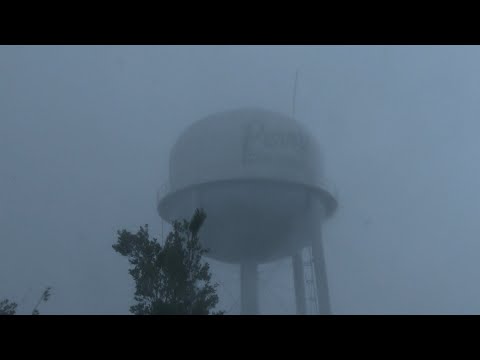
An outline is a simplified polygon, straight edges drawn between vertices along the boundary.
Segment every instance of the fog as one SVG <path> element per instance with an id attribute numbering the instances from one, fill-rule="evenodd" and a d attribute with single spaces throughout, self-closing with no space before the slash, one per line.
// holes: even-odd
<path id="1" fill-rule="evenodd" d="M 181 132 L 191 123 L 214 112 L 244 107 L 259 107 L 291 115 L 295 71 L 299 70 L 295 110 L 296 117 L 322 145 L 325 175 L 337 191 L 339 209 L 323 228 L 323 235 L 331 305 L 333 314 L 467 314 L 480 312 L 480 221 L 480 196 L 477 187 L 480 182 L 480 146 L 477 139 L 480 128 L 480 46 L 0 46 L 0 296 L 19 302 L 19 313 L 29 313 L 46 285 L 53 287 L 51 299 L 40 307 L 41 314 L 128 314 L 133 301 L 134 285 L 128 273 L 128 262 L 112 250 L 118 229 L 134 230 L 147 223 L 153 235 L 160 235 L 163 227 L 156 209 L 156 192 L 168 179 L 169 152 Z M 288 259 L 260 266 L 260 312 L 266 314 L 295 314 L 292 266 Z M 211 260 L 215 278 L 219 282 L 220 308 L 234 315 L 239 312 L 239 272 L 236 267 Z"/>

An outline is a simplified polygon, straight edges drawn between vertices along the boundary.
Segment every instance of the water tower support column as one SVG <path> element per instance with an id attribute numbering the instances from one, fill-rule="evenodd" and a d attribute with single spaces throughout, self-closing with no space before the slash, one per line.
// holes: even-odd
<path id="1" fill-rule="evenodd" d="M 254 315 L 258 314 L 258 281 L 257 264 L 252 262 L 247 262 L 241 264 L 241 307 L 241 315 Z"/>
<path id="2" fill-rule="evenodd" d="M 315 236 L 312 242 L 313 265 L 314 265 L 316 285 L 317 292 L 318 308 L 320 315 L 330 315 L 331 313 L 328 284 L 322 238 L 321 226 L 319 221 L 316 227 Z"/>
<path id="3" fill-rule="evenodd" d="M 312 246 L 313 264 L 315 276 L 315 281 L 317 293 L 318 309 L 320 315 L 331 315 L 331 310 L 326 267 L 322 235 L 322 224 L 325 214 L 325 210 L 322 204 L 316 201 L 309 200 L 309 207 L 311 219 L 313 227 L 312 240 Z"/>
<path id="4" fill-rule="evenodd" d="M 295 294 L 296 304 L 296 311 L 298 315 L 305 315 L 306 313 L 305 283 L 304 272 L 304 267 L 302 255 L 302 251 L 300 250 L 292 256 L 293 269 L 294 281 Z"/>

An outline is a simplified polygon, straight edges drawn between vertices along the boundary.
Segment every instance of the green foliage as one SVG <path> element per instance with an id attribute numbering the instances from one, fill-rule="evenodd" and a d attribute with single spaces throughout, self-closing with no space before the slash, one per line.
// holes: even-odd
<path id="1" fill-rule="evenodd" d="M 38 306 L 43 302 L 47 302 L 49 299 L 51 295 L 51 287 L 47 287 L 42 294 L 32 312 L 32 315 L 39 315 Z"/>
<path id="2" fill-rule="evenodd" d="M 16 313 L 17 303 L 11 301 L 7 299 L 3 299 L 5 300 L 0 301 L 0 315 L 15 315 Z"/>
<path id="3" fill-rule="evenodd" d="M 16 310 L 18 306 L 18 304 L 7 299 L 3 299 L 5 300 L 0 301 L 0 315 L 16 315 Z M 51 287 L 47 287 L 42 294 L 32 312 L 32 315 L 40 315 L 39 311 L 38 310 L 39 305 L 43 302 L 47 302 L 49 299 L 51 295 Z"/>
<path id="4" fill-rule="evenodd" d="M 168 235 L 164 244 L 160 244 L 155 238 L 150 239 L 147 225 L 140 227 L 139 231 L 134 234 L 125 230 L 119 231 L 117 243 L 113 245 L 113 249 L 123 256 L 127 257 L 131 267 L 128 272 L 134 279 L 136 286 L 134 298 L 137 303 L 130 307 L 130 312 L 137 315 L 149 315 L 190 314 L 197 315 L 222 314 L 222 312 L 212 313 L 219 300 L 216 292 L 217 284 L 212 284 L 209 265 L 201 258 L 209 251 L 201 246 L 198 235 L 200 229 L 206 218 L 205 211 L 197 209 L 190 221 L 185 220 L 173 222 L 173 229 Z"/>

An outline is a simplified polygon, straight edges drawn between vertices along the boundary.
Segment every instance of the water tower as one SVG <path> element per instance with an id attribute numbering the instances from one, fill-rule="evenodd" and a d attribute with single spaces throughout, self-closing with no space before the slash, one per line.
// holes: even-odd
<path id="1" fill-rule="evenodd" d="M 338 203 L 323 183 L 322 160 L 316 141 L 303 126 L 290 117 L 277 113 L 260 109 L 241 109 L 213 114 L 194 123 L 183 132 L 171 150 L 168 191 L 158 200 L 158 212 L 167 223 L 177 219 L 190 218 L 195 208 L 205 208 L 207 218 L 200 232 L 200 239 L 210 251 L 208 257 L 231 264 L 239 264 L 241 269 L 241 314 L 258 314 L 258 285 L 257 266 L 261 264 L 287 257 L 292 257 L 297 313 L 306 314 L 306 302 L 304 278 L 304 265 L 301 252 L 305 247 L 311 247 L 318 309 L 321 314 L 331 314 L 321 232 L 322 223 L 335 212 Z"/>

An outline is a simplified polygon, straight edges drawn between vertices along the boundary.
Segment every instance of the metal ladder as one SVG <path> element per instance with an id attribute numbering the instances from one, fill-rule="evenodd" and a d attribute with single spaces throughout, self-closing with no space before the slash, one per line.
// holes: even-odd
<path id="1" fill-rule="evenodd" d="M 313 255 L 312 249 L 309 245 L 306 250 L 307 254 L 307 258 L 304 264 L 304 273 L 306 286 L 307 306 L 307 314 L 318 314 L 319 312 L 318 305 L 317 292 L 315 278 Z"/>

